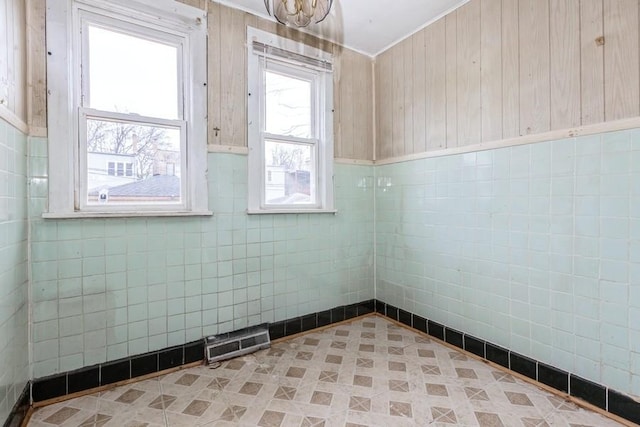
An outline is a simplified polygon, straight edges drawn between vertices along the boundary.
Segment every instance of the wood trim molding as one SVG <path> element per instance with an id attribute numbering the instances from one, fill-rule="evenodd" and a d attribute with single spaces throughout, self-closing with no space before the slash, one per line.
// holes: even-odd
<path id="1" fill-rule="evenodd" d="M 551 131 L 535 134 L 522 136 L 466 146 L 443 149 L 378 160 L 375 161 L 375 165 L 385 165 L 429 158 L 438 157 L 503 148 L 561 139 L 572 138 L 610 132 L 640 128 L 640 117 L 620 120 Z"/>
<path id="2" fill-rule="evenodd" d="M 19 117 L 12 111 L 5 106 L 0 104 L 0 119 L 2 119 L 23 133 L 23 134 L 28 135 L 29 133 L 29 128 L 27 124 Z"/>
<path id="3" fill-rule="evenodd" d="M 208 144 L 208 153 L 224 153 L 235 154 L 248 155 L 249 151 L 248 147 L 240 146 L 223 145 L 213 144 Z"/>

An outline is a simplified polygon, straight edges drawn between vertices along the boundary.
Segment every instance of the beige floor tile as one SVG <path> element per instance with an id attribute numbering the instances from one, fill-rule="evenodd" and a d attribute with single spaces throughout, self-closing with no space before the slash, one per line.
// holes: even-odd
<path id="1" fill-rule="evenodd" d="M 513 376 L 379 317 L 370 317 L 274 344 L 269 349 L 222 363 L 215 369 L 203 365 L 38 409 L 29 423 L 29 427 L 95 427 L 288 426 L 322 427 L 462 425 L 488 427 L 615 426 L 619 424 L 548 393 Z"/>

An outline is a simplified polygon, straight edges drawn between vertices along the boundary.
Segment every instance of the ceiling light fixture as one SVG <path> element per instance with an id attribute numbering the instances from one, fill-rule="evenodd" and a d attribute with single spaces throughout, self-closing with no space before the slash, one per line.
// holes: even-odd
<path id="1" fill-rule="evenodd" d="M 283 24 L 298 27 L 305 27 L 312 23 L 318 23 L 324 20 L 330 12 L 333 0 L 264 0 L 267 11 L 270 15 L 273 14 L 277 21 Z"/>

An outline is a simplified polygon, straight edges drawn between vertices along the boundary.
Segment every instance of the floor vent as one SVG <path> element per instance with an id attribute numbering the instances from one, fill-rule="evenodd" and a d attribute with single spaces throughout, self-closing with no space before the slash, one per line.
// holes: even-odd
<path id="1" fill-rule="evenodd" d="M 205 346 L 207 361 L 210 364 L 219 361 L 247 354 L 270 347 L 270 339 L 269 335 L 268 324 L 261 325 L 223 334 L 211 336 L 205 338 Z"/>

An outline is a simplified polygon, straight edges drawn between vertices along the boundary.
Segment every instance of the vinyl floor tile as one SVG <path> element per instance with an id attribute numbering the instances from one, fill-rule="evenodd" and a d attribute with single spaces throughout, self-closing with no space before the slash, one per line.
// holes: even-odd
<path id="1" fill-rule="evenodd" d="M 520 427 L 572 426 L 612 427 L 620 425 L 598 414 L 590 412 L 515 377 L 422 335 L 396 325 L 381 317 L 367 317 L 320 331 L 316 331 L 274 344 L 270 349 L 225 362 L 215 369 L 199 366 L 44 407 L 35 411 L 28 427 L 142 427 L 244 426 L 284 427 L 293 426 L 318 427 L 433 426 Z"/>

